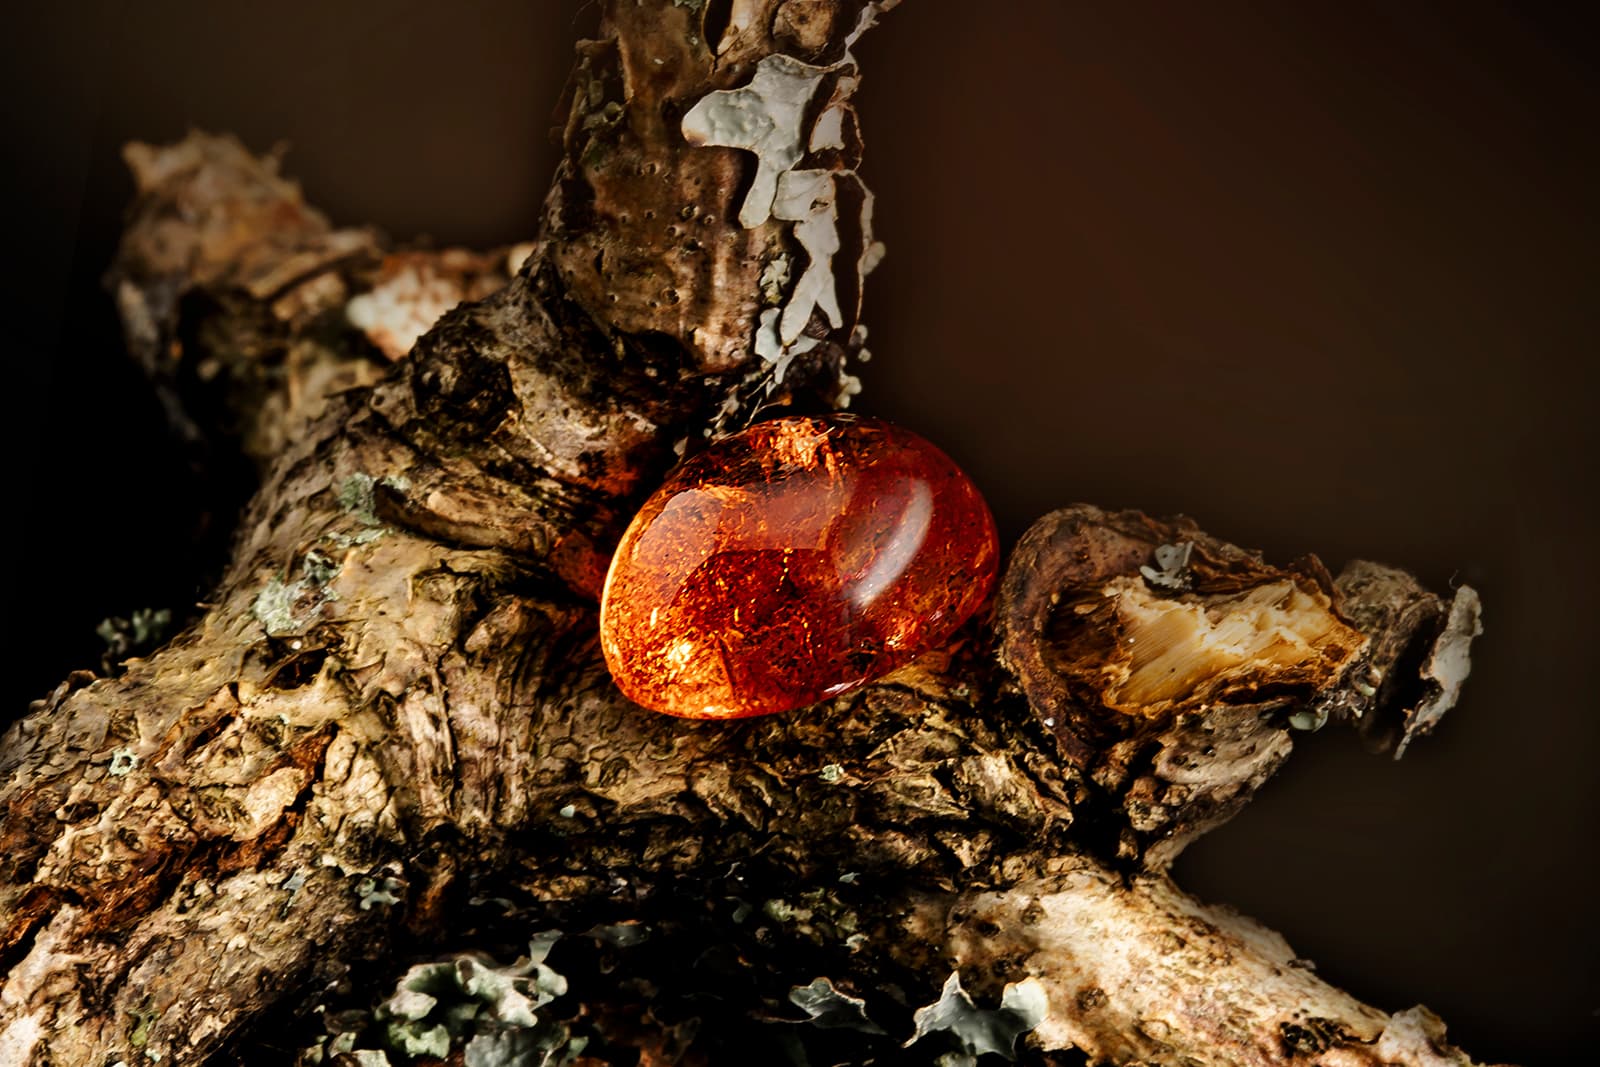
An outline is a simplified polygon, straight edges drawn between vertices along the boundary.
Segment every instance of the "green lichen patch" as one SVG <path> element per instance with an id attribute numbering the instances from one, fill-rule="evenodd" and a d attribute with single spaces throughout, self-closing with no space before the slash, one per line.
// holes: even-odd
<path id="1" fill-rule="evenodd" d="M 776 1067 L 820 1067 L 838 1063 L 928 1064 L 960 1044 L 942 1033 L 908 1050 L 901 1046 L 914 1028 L 903 985 L 862 984 L 858 953 L 869 948 L 843 886 L 811 887 L 765 880 L 748 886 L 753 904 L 706 894 L 706 885 L 688 880 L 671 896 L 602 908 L 545 902 L 520 889 L 498 885 L 463 901 L 474 950 L 421 962 L 377 985 L 384 992 L 357 1011 L 333 998 L 321 1016 L 329 1033 L 302 1062 L 330 1066 L 334 1050 L 382 1052 L 392 1067 L 419 1067 L 440 1062 L 480 1067 L 571 1063 L 576 1056 L 593 1064 L 770 1062 Z M 715 905 L 684 914 L 683 899 L 715 900 Z M 575 932 L 528 937 L 527 931 L 559 926 Z M 520 950 L 516 965 L 499 964 Z"/>
<path id="2" fill-rule="evenodd" d="M 375 480 L 372 476 L 363 472 L 358 472 L 345 480 L 339 487 L 337 499 L 340 510 L 347 514 L 365 526 L 376 526 L 381 524 L 381 520 L 376 516 Z"/>
<path id="3" fill-rule="evenodd" d="M 340 511 L 358 523 L 358 529 L 353 533 L 342 531 L 331 531 L 323 536 L 326 540 L 341 548 L 370 543 L 387 535 L 391 529 L 377 513 L 377 487 L 382 486 L 404 493 L 411 488 L 411 482 L 403 475 L 387 475 L 376 479 L 364 472 L 357 472 L 340 483 L 337 493 L 337 501 Z"/>
<path id="4" fill-rule="evenodd" d="M 942 1035 L 947 1043 L 954 1041 L 958 1048 L 939 1057 L 940 1067 L 974 1067 L 978 1056 L 991 1053 L 1012 1061 L 1017 1039 L 1043 1021 L 1047 1008 L 1046 994 L 1036 978 L 1009 984 L 1004 989 L 1000 1006 L 996 1010 L 979 1009 L 962 987 L 958 972 L 951 972 L 937 1001 L 917 1010 L 913 1017 L 915 1031 L 904 1047 L 909 1047 L 931 1036 Z"/>
<path id="5" fill-rule="evenodd" d="M 154 1009 L 147 1000 L 145 1005 L 137 1010 L 129 1012 L 133 1025 L 128 1034 L 128 1043 L 131 1048 L 142 1049 L 146 1046 L 149 1040 L 151 1027 L 159 1016 L 159 1012 Z"/>
<path id="6" fill-rule="evenodd" d="M 866 1013 L 865 1000 L 840 992 L 827 977 L 819 977 L 807 985 L 794 987 L 789 993 L 789 1000 L 807 1013 L 811 1025 L 824 1029 L 850 1029 L 872 1034 L 883 1034 L 887 1032 L 871 1020 Z"/>
<path id="7" fill-rule="evenodd" d="M 106 644 L 106 652 L 102 658 L 107 673 L 111 673 L 115 665 L 128 658 L 149 653 L 159 646 L 171 631 L 174 614 L 167 608 L 144 608 L 135 610 L 127 617 L 115 616 L 104 619 L 96 625 L 95 634 Z"/>
<path id="8" fill-rule="evenodd" d="M 828 888 L 812 888 L 791 898 L 772 898 L 762 903 L 761 912 L 766 918 L 781 925 L 790 931 L 823 945 L 842 943 L 857 932 L 860 925 L 857 913 Z"/>
<path id="9" fill-rule="evenodd" d="M 567 980 L 543 961 L 560 934 L 556 930 L 533 936 L 527 955 L 508 965 L 500 965 L 484 953 L 470 952 L 410 967 L 398 981 L 394 993 L 371 1011 L 343 1012 L 328 1022 L 336 1031 L 300 1053 L 300 1064 L 323 1064 L 340 1055 L 354 1056 L 358 1063 L 400 1065 L 423 1061 L 448 1060 L 472 1067 L 555 1067 L 572 1062 L 587 1046 L 587 1037 L 573 1034 L 564 1022 L 539 1011 L 567 992 Z"/>
<path id="10" fill-rule="evenodd" d="M 314 549 L 307 552 L 302 561 L 302 570 L 305 580 L 318 587 L 326 587 L 338 573 L 340 568 L 338 563 L 330 557 L 319 551 Z"/>
<path id="11" fill-rule="evenodd" d="M 368 876 L 360 879 L 354 889 L 360 898 L 360 910 L 367 911 L 378 905 L 395 905 L 402 902 L 401 894 L 404 889 L 404 883 L 390 876 L 374 877 Z"/>
<path id="12" fill-rule="evenodd" d="M 271 637 L 282 637 L 304 633 L 316 623 L 325 604 L 338 598 L 330 586 L 340 569 L 338 561 L 314 548 L 302 556 L 299 577 L 287 582 L 280 574 L 270 577 L 252 604 L 252 613 Z"/>

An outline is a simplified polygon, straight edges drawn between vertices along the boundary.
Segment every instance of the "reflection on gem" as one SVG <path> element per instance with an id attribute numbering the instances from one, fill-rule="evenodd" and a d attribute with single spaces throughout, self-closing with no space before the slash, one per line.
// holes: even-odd
<path id="1" fill-rule="evenodd" d="M 602 647 L 618 686 L 643 706 L 688 717 L 733 718 L 794 709 L 849 690 L 892 670 L 942 642 L 981 606 L 993 586 L 999 553 L 993 522 L 976 488 L 950 460 L 922 438 L 879 420 L 840 416 L 776 418 L 721 441 L 680 466 L 639 512 L 621 541 L 607 578 L 601 613 Z"/>

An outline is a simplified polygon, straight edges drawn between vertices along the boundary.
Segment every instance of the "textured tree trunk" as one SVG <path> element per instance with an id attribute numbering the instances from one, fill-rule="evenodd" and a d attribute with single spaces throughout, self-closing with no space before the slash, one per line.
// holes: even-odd
<path id="1" fill-rule="evenodd" d="M 1388 1016 L 1323 983 L 1272 933 L 1184 896 L 1165 873 L 1184 843 L 1239 809 L 1290 753 L 1294 731 L 1349 721 L 1395 752 L 1438 721 L 1463 681 L 1478 608 L 1469 588 L 1440 599 L 1392 568 L 1355 563 L 1335 580 L 1312 558 L 1280 569 L 1180 521 L 1075 506 L 1042 519 L 1016 549 L 990 615 L 896 675 L 802 713 L 726 724 L 681 721 L 634 708 L 612 687 L 595 643 L 597 586 L 622 523 L 677 457 L 775 407 L 819 411 L 849 401 L 863 279 L 877 257 L 851 94 L 859 75 L 849 48 L 888 3 L 608 2 L 597 41 L 582 42 L 567 101 L 563 156 L 536 244 L 496 253 L 385 253 L 370 232 L 332 229 L 275 170 L 225 138 L 129 150 L 140 196 L 112 279 L 131 349 L 188 433 L 225 436 L 259 468 L 261 485 L 239 525 L 231 563 L 204 613 L 161 650 L 110 678 L 76 673 L 6 733 L 0 753 L 0 1065 L 230 1061 L 289 1018 L 412 947 L 448 944 L 477 900 L 514 895 L 538 921 L 648 922 L 663 936 L 731 944 L 746 967 L 837 1041 L 833 1063 L 946 1050 L 956 1063 L 990 1050 L 1053 1062 L 1053 1049 L 1112 1063 L 1468 1064 L 1423 1008 Z M 659 1010 L 651 1063 L 703 1054 L 669 1046 Z M 585 1025 L 625 1032 L 598 1009 Z"/>

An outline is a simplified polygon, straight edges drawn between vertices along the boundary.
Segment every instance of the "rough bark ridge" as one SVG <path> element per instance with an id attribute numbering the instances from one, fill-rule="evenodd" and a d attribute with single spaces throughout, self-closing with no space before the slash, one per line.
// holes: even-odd
<path id="1" fill-rule="evenodd" d="M 1323 984 L 1271 933 L 1184 896 L 1164 874 L 1183 843 L 1238 809 L 1290 753 L 1293 731 L 1347 719 L 1395 749 L 1434 725 L 1459 690 L 1478 611 L 1470 589 L 1442 600 L 1396 570 L 1358 562 L 1334 580 L 1314 559 L 1278 569 L 1181 521 L 1073 507 L 1043 519 L 1016 549 L 992 617 L 894 677 L 800 715 L 702 725 L 640 712 L 615 693 L 595 648 L 595 590 L 620 523 L 676 456 L 776 405 L 815 410 L 848 401 L 863 278 L 876 259 L 851 94 L 859 75 L 849 47 L 889 3 L 754 0 L 608 3 L 598 39 L 579 45 L 557 174 L 537 244 L 508 253 L 385 254 L 369 232 L 333 229 L 265 162 L 220 138 L 129 151 L 141 194 L 113 277 L 131 346 L 190 433 L 228 433 L 262 473 L 225 575 L 205 613 L 160 652 L 111 679 L 76 673 L 6 734 L 0 756 L 0 1064 L 200 1063 L 272 1011 L 303 1004 L 399 937 L 447 932 L 463 894 L 512 885 L 535 900 L 625 919 L 688 898 L 755 897 L 780 928 L 763 966 L 777 974 L 796 943 L 830 971 L 821 1006 L 929 1003 L 911 1037 L 938 1033 L 967 1061 L 1024 1033 L 1027 1057 L 1076 1047 L 1098 1062 L 1469 1064 L 1422 1008 L 1390 1016 Z M 960 1024 L 964 993 L 942 982 L 953 970 L 994 1012 L 983 1034 Z"/>

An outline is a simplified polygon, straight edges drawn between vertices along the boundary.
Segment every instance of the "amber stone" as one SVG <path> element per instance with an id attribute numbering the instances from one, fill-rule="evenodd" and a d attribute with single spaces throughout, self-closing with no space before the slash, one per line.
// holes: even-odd
<path id="1" fill-rule="evenodd" d="M 876 419 L 835 415 L 773 419 L 721 440 L 679 466 L 632 520 L 612 560 L 601 604 L 601 636 L 605 658 L 619 687 L 632 701 L 657 711 L 694 718 L 736 718 L 791 710 L 840 694 L 883 675 L 942 643 L 986 601 L 995 581 L 999 547 L 991 514 L 974 484 L 935 446 L 903 429 Z"/>

